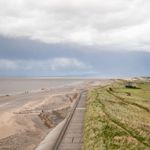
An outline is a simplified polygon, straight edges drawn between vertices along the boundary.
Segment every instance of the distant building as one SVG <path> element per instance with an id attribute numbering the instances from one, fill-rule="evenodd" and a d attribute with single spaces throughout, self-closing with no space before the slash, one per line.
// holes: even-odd
<path id="1" fill-rule="evenodd" d="M 137 88 L 136 83 L 134 83 L 130 81 L 131 82 L 127 82 L 125 86 L 127 88 Z"/>

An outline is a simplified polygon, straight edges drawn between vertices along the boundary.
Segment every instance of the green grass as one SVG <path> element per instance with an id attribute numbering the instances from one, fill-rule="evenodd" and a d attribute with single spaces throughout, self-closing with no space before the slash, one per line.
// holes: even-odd
<path id="1" fill-rule="evenodd" d="M 146 150 L 150 149 L 150 82 L 144 82 L 137 81 L 137 85 L 140 89 L 129 89 L 124 87 L 124 81 L 117 81 L 108 87 L 101 87 L 89 90 L 87 98 L 85 119 L 84 124 L 84 135 L 83 150 Z M 110 86 L 113 90 L 111 91 L 109 90 Z M 130 97 L 128 94 L 126 93 L 130 93 Z"/>

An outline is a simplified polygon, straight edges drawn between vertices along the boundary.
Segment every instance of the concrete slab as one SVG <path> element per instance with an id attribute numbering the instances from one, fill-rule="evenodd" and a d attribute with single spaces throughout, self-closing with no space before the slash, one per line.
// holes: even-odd
<path id="1" fill-rule="evenodd" d="M 83 93 L 78 104 L 76 108 L 73 116 L 68 126 L 64 136 L 58 148 L 58 150 L 81 150 L 83 138 L 83 125 L 85 109 L 85 103 L 86 95 L 84 94 Z"/>

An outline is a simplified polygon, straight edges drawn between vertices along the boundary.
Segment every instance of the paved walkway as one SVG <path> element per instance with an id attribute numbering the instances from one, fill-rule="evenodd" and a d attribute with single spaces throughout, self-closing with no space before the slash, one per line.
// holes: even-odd
<path id="1" fill-rule="evenodd" d="M 85 109 L 85 96 L 86 96 L 84 92 L 81 96 L 80 100 L 76 108 L 73 116 L 71 120 L 64 136 L 59 146 L 58 150 L 81 150 L 82 141 L 83 133 L 83 124 Z"/>

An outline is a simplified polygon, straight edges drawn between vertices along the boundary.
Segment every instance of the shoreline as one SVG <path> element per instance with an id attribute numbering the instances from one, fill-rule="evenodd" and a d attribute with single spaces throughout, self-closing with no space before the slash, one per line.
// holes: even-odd
<path id="1" fill-rule="evenodd" d="M 75 95 L 80 92 L 80 88 L 84 88 L 86 84 L 82 82 L 82 84 L 75 84 L 67 86 L 62 86 L 56 87 L 50 90 L 40 90 L 35 92 L 21 93 L 13 95 L 7 96 L 1 96 L 0 99 L 0 150 L 5 149 L 11 149 L 20 150 L 20 148 L 26 150 L 33 150 L 46 136 L 50 131 L 52 129 L 57 125 L 65 118 L 75 99 Z"/>
<path id="2" fill-rule="evenodd" d="M 0 97 L 0 111 L 0 150 L 5 149 L 10 149 L 21 150 L 19 149 L 28 150 L 33 150 L 46 136 L 50 131 L 52 129 L 57 125 L 63 120 L 64 120 L 76 99 L 76 95 L 78 95 L 83 89 L 87 89 L 92 86 L 97 86 L 105 84 L 111 82 L 111 80 L 88 80 L 87 82 L 83 82 L 79 84 L 74 84 L 67 86 L 53 88 L 52 90 L 40 90 L 39 92 L 31 93 L 32 92 L 26 93 L 22 93 L 22 94 Z"/>
<path id="3" fill-rule="evenodd" d="M 0 98 L 3 97 L 16 96 L 16 95 L 29 94 L 43 92 L 49 92 L 55 90 L 62 89 L 63 88 L 67 88 L 71 87 L 71 89 L 74 85 L 75 86 L 83 84 L 82 85 L 86 82 L 84 81 L 79 81 L 77 82 L 69 84 L 68 82 L 68 85 L 64 85 L 53 87 L 48 88 L 46 87 L 42 87 L 37 89 L 29 90 L 24 90 L 19 92 L 15 92 L 9 93 L 9 92 L 4 94 L 0 94 Z"/>

